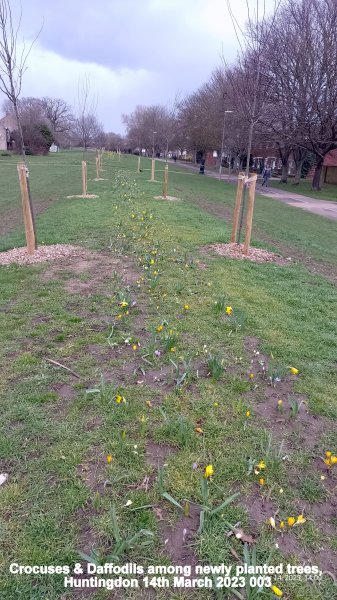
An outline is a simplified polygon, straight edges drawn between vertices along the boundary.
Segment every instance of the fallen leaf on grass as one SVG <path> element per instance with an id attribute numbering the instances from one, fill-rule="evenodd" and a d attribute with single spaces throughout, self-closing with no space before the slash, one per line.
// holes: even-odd
<path id="1" fill-rule="evenodd" d="M 248 534 L 247 534 L 241 529 L 237 529 L 239 530 L 235 530 L 235 537 L 241 541 L 245 543 L 252 544 L 254 544 L 254 540 L 253 537 Z"/>
<path id="2" fill-rule="evenodd" d="M 254 544 L 254 540 L 253 537 L 248 534 L 247 534 L 240 528 L 236 525 L 232 527 L 232 529 L 227 533 L 227 537 L 229 537 L 233 535 L 239 540 L 243 542 L 243 543 Z"/>
<path id="3" fill-rule="evenodd" d="M 153 509 L 159 521 L 164 521 L 165 519 L 163 515 L 163 510 L 158 507 L 153 507 Z"/>

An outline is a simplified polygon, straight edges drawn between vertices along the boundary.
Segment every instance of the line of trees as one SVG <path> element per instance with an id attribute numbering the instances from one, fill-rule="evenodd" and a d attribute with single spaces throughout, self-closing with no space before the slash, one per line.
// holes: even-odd
<path id="1" fill-rule="evenodd" d="M 319 189 L 324 158 L 329 151 L 337 147 L 337 0 L 275 0 L 274 10 L 268 16 L 263 9 L 265 2 L 257 0 L 254 15 L 247 1 L 247 23 L 243 30 L 232 15 L 233 25 L 236 29 L 240 46 L 236 61 L 230 66 L 225 60 L 211 75 L 208 81 L 197 90 L 175 104 L 174 111 L 162 106 L 138 107 L 132 114 L 123 116 L 130 145 L 152 149 L 154 135 L 155 151 L 167 152 L 168 148 L 185 149 L 198 153 L 221 149 L 225 111 L 231 111 L 225 118 L 225 134 L 226 146 L 232 158 L 237 157 L 243 167 L 251 150 L 265 144 L 272 144 L 282 162 L 282 181 L 286 183 L 290 157 L 294 161 L 296 168 L 295 182 L 299 182 L 304 162 L 309 160 L 316 166 L 312 184 L 313 189 Z"/>
<path id="2" fill-rule="evenodd" d="M 90 147 L 105 147 L 111 149 L 120 147 L 122 143 L 122 136 L 112 133 L 105 133 L 95 114 L 95 110 L 88 111 L 86 105 L 79 114 L 74 113 L 71 106 L 64 100 L 60 98 L 48 98 L 23 97 L 17 100 L 17 108 L 20 119 L 26 153 L 43 154 L 49 151 L 50 146 L 54 143 L 60 147 L 79 146 L 86 150 Z M 7 99 L 3 105 L 3 113 L 14 116 L 12 103 Z M 11 133 L 16 148 L 20 148 L 19 132 L 16 130 Z"/>

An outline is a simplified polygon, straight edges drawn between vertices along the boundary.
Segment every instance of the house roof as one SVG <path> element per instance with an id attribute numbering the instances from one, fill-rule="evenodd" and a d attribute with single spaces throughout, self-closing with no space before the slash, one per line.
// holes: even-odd
<path id="1" fill-rule="evenodd" d="M 324 158 L 324 160 L 323 165 L 327 167 L 337 167 L 337 149 L 333 149 L 335 150 L 331 150 Z"/>

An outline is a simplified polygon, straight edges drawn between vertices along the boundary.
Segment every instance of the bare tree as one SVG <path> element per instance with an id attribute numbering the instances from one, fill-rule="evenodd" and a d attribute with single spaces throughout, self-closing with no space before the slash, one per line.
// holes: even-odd
<path id="1" fill-rule="evenodd" d="M 87 73 L 83 78 L 79 80 L 78 84 L 77 117 L 75 120 L 74 129 L 75 134 L 79 137 L 81 145 L 85 151 L 98 135 L 102 128 L 96 117 L 97 101 L 97 97 L 91 94 L 90 79 Z"/>
<path id="2" fill-rule="evenodd" d="M 19 139 L 20 151 L 25 162 L 25 152 L 23 136 L 18 107 L 18 100 L 21 92 L 23 75 L 27 67 L 27 60 L 32 47 L 40 32 L 36 36 L 31 45 L 26 49 L 24 45 L 21 54 L 18 53 L 17 44 L 21 21 L 21 14 L 17 25 L 15 27 L 12 17 L 11 7 L 9 0 L 0 0 L 0 89 L 7 97 L 12 104 L 16 119 L 19 135 Z M 35 249 L 37 245 L 35 223 L 28 176 L 26 176 L 28 192 L 28 209 L 33 235 L 33 241 Z"/>
<path id="3" fill-rule="evenodd" d="M 267 51 L 271 89 L 269 96 L 268 113 L 262 120 L 272 139 L 277 143 L 285 171 L 291 152 L 296 165 L 296 176 L 295 183 L 298 183 L 303 163 L 310 155 L 315 157 L 315 172 L 312 184 L 313 189 L 319 190 L 324 157 L 329 151 L 337 147 L 337 7 L 335 0 L 286 0 L 279 14 L 267 44 Z"/>
<path id="4" fill-rule="evenodd" d="M 22 14 L 21 14 L 17 25 L 14 24 L 9 0 L 0 0 L 0 90 L 5 94 L 12 105 L 16 119 L 19 133 L 20 145 L 20 150 L 24 160 L 25 158 L 25 151 L 19 112 L 18 101 L 21 92 L 23 75 L 27 68 L 27 61 L 31 50 L 41 30 L 39 32 L 28 49 L 24 45 L 20 55 L 17 46 Z"/>
<path id="5" fill-rule="evenodd" d="M 240 24 L 233 12 L 230 0 L 227 0 L 228 9 L 240 48 L 235 66 L 231 69 L 225 59 L 223 60 L 232 92 L 232 99 L 236 109 L 247 123 L 248 127 L 247 158 L 246 167 L 246 176 L 248 178 L 254 130 L 264 113 L 268 96 L 271 81 L 268 71 L 268 67 L 265 63 L 265 49 L 282 0 L 274 0 L 272 15 L 267 15 L 264 0 L 246 0 L 247 22 L 245 29 Z M 240 241 L 245 203 L 246 185 L 245 183 L 238 234 L 238 242 Z"/>
<path id="6" fill-rule="evenodd" d="M 68 133 L 72 128 L 74 124 L 74 117 L 72 113 L 72 109 L 66 101 L 60 98 L 43 97 L 41 101 L 42 110 L 49 123 L 50 123 L 52 132 L 56 141 L 59 142 L 59 139 L 62 134 Z"/>

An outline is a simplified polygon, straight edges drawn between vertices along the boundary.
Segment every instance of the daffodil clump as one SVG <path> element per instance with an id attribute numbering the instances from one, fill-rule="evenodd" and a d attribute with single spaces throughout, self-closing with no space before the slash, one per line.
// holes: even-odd
<path id="1" fill-rule="evenodd" d="M 297 518 L 290 516 L 282 520 L 277 523 L 274 517 L 270 517 L 267 521 L 267 524 L 277 531 L 282 532 L 298 526 L 303 524 L 307 521 L 301 513 Z"/>
<path id="2" fill-rule="evenodd" d="M 337 464 L 337 456 L 332 454 L 329 450 L 325 454 L 324 463 L 328 466 L 326 467 L 330 468 L 334 465 Z"/>

